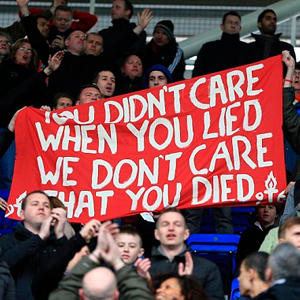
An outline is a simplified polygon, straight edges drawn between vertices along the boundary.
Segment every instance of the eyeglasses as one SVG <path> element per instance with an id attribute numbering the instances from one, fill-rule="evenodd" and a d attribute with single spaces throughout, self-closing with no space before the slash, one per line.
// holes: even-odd
<path id="1" fill-rule="evenodd" d="M 18 48 L 19 50 L 24 51 L 28 53 L 32 53 L 34 51 L 32 49 L 24 47 L 25 46 L 22 46 Z"/>

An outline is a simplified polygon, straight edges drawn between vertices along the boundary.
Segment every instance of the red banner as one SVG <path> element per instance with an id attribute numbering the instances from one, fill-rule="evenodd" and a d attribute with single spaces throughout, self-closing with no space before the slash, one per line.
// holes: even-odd
<path id="1" fill-rule="evenodd" d="M 18 116 L 16 126 L 16 163 L 7 216 L 15 218 L 19 216 L 21 199 L 30 191 L 40 189 L 62 200 L 68 210 L 68 217 L 75 222 L 84 222 L 91 218 L 103 220 L 136 214 L 147 211 L 158 211 L 168 206 L 183 208 L 206 206 L 232 206 L 251 205 L 280 201 L 286 182 L 283 150 L 282 121 L 282 70 L 281 55 L 254 64 L 133 93 L 53 112 L 48 112 L 32 108 L 25 109 Z"/>

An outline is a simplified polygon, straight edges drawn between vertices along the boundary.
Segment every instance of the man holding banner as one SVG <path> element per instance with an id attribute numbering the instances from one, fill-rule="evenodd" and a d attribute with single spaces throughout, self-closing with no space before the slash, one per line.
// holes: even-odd
<path id="1" fill-rule="evenodd" d="M 132 215 L 147 211 L 160 211 L 169 206 L 176 206 L 180 209 L 200 207 L 216 207 L 250 205 L 276 202 L 281 200 L 285 186 L 285 179 L 281 124 L 282 72 L 281 57 L 277 56 L 256 63 L 154 88 L 69 108 L 61 112 L 48 112 L 28 108 L 19 113 L 16 124 L 16 134 L 17 148 L 16 165 L 7 216 L 19 219 L 21 201 L 30 190 L 41 189 L 62 200 L 68 211 L 67 216 L 72 222 L 86 222 L 92 218 L 103 220 Z"/>

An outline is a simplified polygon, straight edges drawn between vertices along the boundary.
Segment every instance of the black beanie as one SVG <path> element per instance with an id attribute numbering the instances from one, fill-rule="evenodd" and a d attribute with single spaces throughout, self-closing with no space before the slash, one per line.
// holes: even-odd
<path id="1" fill-rule="evenodd" d="M 174 33 L 174 25 L 172 21 L 170 20 L 162 20 L 157 23 L 154 29 L 154 32 L 159 28 L 163 30 L 166 35 L 168 36 L 169 40 L 170 41 L 175 40 Z"/>

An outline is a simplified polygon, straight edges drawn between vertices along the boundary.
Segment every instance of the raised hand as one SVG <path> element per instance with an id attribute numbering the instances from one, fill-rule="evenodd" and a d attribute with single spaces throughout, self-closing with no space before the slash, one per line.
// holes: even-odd
<path id="1" fill-rule="evenodd" d="M 54 223 L 54 231 L 57 239 L 58 239 L 64 236 L 64 232 L 65 226 L 67 219 L 66 214 L 66 210 L 62 208 L 55 208 L 51 210 L 52 222 L 53 225 Z"/>
<path id="2" fill-rule="evenodd" d="M 98 234 L 100 225 L 101 225 L 100 221 L 96 220 L 97 219 L 93 219 L 84 225 L 84 226 L 80 231 L 81 236 L 84 238 L 87 243 L 94 237 Z"/>
<path id="3" fill-rule="evenodd" d="M 181 263 L 179 263 L 178 268 L 178 273 L 180 276 L 185 275 L 191 275 L 193 271 L 193 261 L 191 253 L 188 250 L 185 254 L 185 264 Z"/>
<path id="4" fill-rule="evenodd" d="M 148 26 L 150 22 L 153 18 L 153 13 L 150 9 L 146 8 L 140 14 L 138 11 L 137 15 L 138 21 L 138 25 L 139 25 L 144 29 Z"/>
<path id="5" fill-rule="evenodd" d="M 50 227 L 53 220 L 53 219 L 51 215 L 48 217 L 42 222 L 39 233 L 40 238 L 44 240 L 48 238 L 50 234 Z"/>
<path id="6" fill-rule="evenodd" d="M 4 199 L 0 197 L 0 209 L 4 210 L 5 212 L 6 208 L 7 210 L 8 204 Z"/>
<path id="7" fill-rule="evenodd" d="M 295 62 L 294 58 L 293 58 L 288 50 L 284 50 L 283 52 L 282 50 L 282 60 L 288 68 L 295 68 Z"/>
<path id="8" fill-rule="evenodd" d="M 136 270 L 138 274 L 142 277 L 146 279 L 150 282 L 151 280 L 151 276 L 149 272 L 149 270 L 151 266 L 151 262 L 148 258 L 144 259 L 139 258 L 135 263 Z"/>

